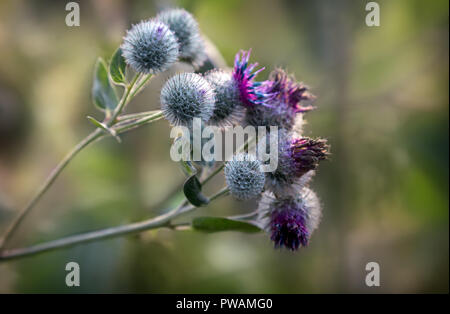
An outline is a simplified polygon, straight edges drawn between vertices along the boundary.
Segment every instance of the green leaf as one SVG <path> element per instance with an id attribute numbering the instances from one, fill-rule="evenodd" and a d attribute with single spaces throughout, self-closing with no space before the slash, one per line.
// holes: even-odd
<path id="1" fill-rule="evenodd" d="M 102 58 L 98 58 L 95 66 L 93 82 L 92 91 L 92 98 L 93 102 L 100 110 L 109 111 L 113 111 L 118 103 L 118 99 L 114 89 L 109 80 L 106 64 Z"/>
<path id="2" fill-rule="evenodd" d="M 204 232 L 210 232 L 233 231 L 237 231 L 241 232 L 254 233 L 262 230 L 255 224 L 250 221 L 241 221 L 220 217 L 198 217 L 193 219 L 192 223 L 192 227 L 196 230 Z"/>
<path id="3" fill-rule="evenodd" d="M 205 205 L 209 203 L 209 199 L 206 197 L 201 193 L 201 189 L 202 187 L 200 182 L 196 176 L 194 175 L 193 175 L 188 178 L 184 184 L 183 189 L 183 191 L 188 201 L 193 205 L 197 207 Z"/>
<path id="4" fill-rule="evenodd" d="M 122 55 L 122 51 L 121 48 L 118 48 L 113 55 L 111 59 L 111 61 L 109 65 L 109 73 L 113 82 L 119 85 L 122 85 L 126 83 L 126 75 L 125 77 L 126 64 L 125 60 Z"/>

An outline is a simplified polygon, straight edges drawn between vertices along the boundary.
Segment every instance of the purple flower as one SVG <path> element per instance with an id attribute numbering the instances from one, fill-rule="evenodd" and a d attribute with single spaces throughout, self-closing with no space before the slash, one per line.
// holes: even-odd
<path id="1" fill-rule="evenodd" d="M 266 188 L 271 191 L 277 196 L 290 194 L 294 193 L 297 188 L 307 185 L 313 176 L 315 170 L 318 166 L 320 161 L 325 160 L 329 154 L 329 147 L 326 140 L 322 139 L 313 139 L 301 137 L 295 133 L 291 132 L 287 132 L 280 130 L 278 136 L 278 162 L 277 167 L 274 171 L 266 173 Z"/>
<path id="2" fill-rule="evenodd" d="M 326 159 L 329 154 L 329 147 L 325 139 L 297 138 L 293 138 L 290 143 L 290 147 L 289 151 L 290 153 L 293 166 L 295 172 L 298 177 L 304 174 L 309 171 L 317 168 L 320 161 Z"/>
<path id="3" fill-rule="evenodd" d="M 262 82 L 256 82 L 254 80 L 258 73 L 265 69 L 264 67 L 257 70 L 254 69 L 258 66 L 258 63 L 249 64 L 249 59 L 251 50 L 247 51 L 241 51 L 236 54 L 233 72 L 232 75 L 234 81 L 237 85 L 239 92 L 242 104 L 247 107 L 252 107 L 255 105 L 267 105 L 269 101 L 274 98 L 275 94 L 266 91 L 267 89 Z"/>
<path id="4" fill-rule="evenodd" d="M 275 247 L 285 247 L 293 251 L 297 250 L 300 245 L 307 246 L 309 238 L 309 234 L 305 224 L 305 217 L 301 214 L 303 213 L 295 208 L 291 208 L 288 204 L 286 207 L 280 210 L 276 210 L 271 213 L 270 227 L 271 235 L 271 240 L 275 242 Z"/>
<path id="5" fill-rule="evenodd" d="M 272 71 L 268 80 L 262 83 L 261 90 L 268 94 L 274 95 L 271 104 L 283 107 L 286 109 L 290 109 L 294 114 L 299 112 L 302 113 L 315 109 L 315 107 L 310 105 L 303 105 L 301 101 L 311 101 L 315 99 L 315 97 L 307 91 L 307 87 L 300 82 L 296 82 L 294 77 L 290 76 L 282 69 L 277 69 Z"/>
<path id="6" fill-rule="evenodd" d="M 268 95 L 265 100 L 265 106 L 256 106 L 248 108 L 245 118 L 246 125 L 259 126 L 266 126 L 269 131 L 269 126 L 277 126 L 288 131 L 294 130 L 300 133 L 303 123 L 302 114 L 316 108 L 309 104 L 316 98 L 308 92 L 306 87 L 302 83 L 296 82 L 294 78 L 281 69 L 276 69 L 270 73 L 269 79 L 261 83 L 257 88 L 258 93 L 264 95 Z"/>
<path id="7" fill-rule="evenodd" d="M 291 195 L 280 197 L 275 197 L 272 193 L 265 191 L 259 203 L 258 212 L 259 212 L 258 221 L 266 230 L 270 235 L 271 240 L 274 242 L 276 248 L 285 247 L 293 251 L 298 249 L 301 246 L 306 247 L 309 243 L 312 234 L 319 224 L 321 216 L 321 208 L 320 203 L 315 193 L 308 188 L 304 187 L 297 190 Z"/>

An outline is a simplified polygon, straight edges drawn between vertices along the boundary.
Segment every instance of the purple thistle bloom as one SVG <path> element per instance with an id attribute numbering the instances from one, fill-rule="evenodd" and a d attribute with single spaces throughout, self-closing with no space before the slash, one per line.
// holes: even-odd
<path id="1" fill-rule="evenodd" d="M 265 105 L 274 98 L 275 94 L 266 91 L 263 83 L 254 81 L 254 78 L 265 68 L 263 67 L 255 71 L 254 71 L 258 64 L 258 63 L 249 64 L 249 59 L 251 50 L 247 51 L 241 51 L 236 54 L 233 72 L 232 75 L 233 79 L 236 83 L 239 91 L 242 104 L 247 107 L 252 107 L 255 105 Z"/>
<path id="2" fill-rule="evenodd" d="M 292 138 L 290 145 L 290 151 L 292 163 L 296 173 L 298 177 L 304 174 L 309 171 L 317 168 L 320 161 L 326 159 L 329 154 L 329 147 L 325 139 L 297 138 Z"/>
<path id="3" fill-rule="evenodd" d="M 268 127 L 274 125 L 289 131 L 294 130 L 301 133 L 302 121 L 302 114 L 316 108 L 309 104 L 305 104 L 306 100 L 309 103 L 316 98 L 307 91 L 307 87 L 300 83 L 296 82 L 294 78 L 281 69 L 277 69 L 271 72 L 268 80 L 263 82 L 257 87 L 258 93 L 270 96 L 266 98 L 266 105 L 248 108 L 245 119 L 246 125 L 259 126 L 264 126 Z"/>
<path id="4" fill-rule="evenodd" d="M 259 215 L 257 220 L 265 229 L 270 235 L 271 240 L 274 242 L 276 248 L 281 247 L 285 247 L 293 251 L 298 249 L 301 246 L 306 247 L 309 243 L 312 234 L 317 228 L 320 222 L 321 214 L 321 206 L 316 194 L 308 188 L 304 187 L 296 190 L 292 195 L 281 197 L 275 197 L 271 192 L 265 191 L 260 201 L 258 209 Z"/>
<path id="5" fill-rule="evenodd" d="M 329 154 L 329 147 L 325 139 L 313 139 L 301 137 L 292 132 L 279 131 L 278 138 L 278 164 L 276 169 L 272 172 L 266 172 L 266 188 L 278 196 L 292 194 L 298 187 L 305 186 L 310 181 L 314 174 L 314 170 L 318 167 L 320 161 L 325 160 Z"/>
<path id="6" fill-rule="evenodd" d="M 285 247 L 293 251 L 298 249 L 300 245 L 306 248 L 309 238 L 309 233 L 305 224 L 305 219 L 301 212 L 295 209 L 290 208 L 290 206 L 286 206 L 286 208 L 274 211 L 271 214 L 270 226 L 271 236 L 271 240 L 275 242 L 275 247 Z"/>
<path id="7" fill-rule="evenodd" d="M 307 87 L 302 84 L 303 83 L 296 82 L 294 77 L 290 76 L 282 69 L 277 69 L 272 71 L 268 80 L 263 83 L 260 89 L 267 93 L 275 96 L 272 103 L 276 105 L 286 107 L 296 113 L 303 113 L 315 109 L 315 107 L 310 105 L 303 106 L 302 101 L 311 101 L 315 99 L 315 97 L 307 91 Z"/>

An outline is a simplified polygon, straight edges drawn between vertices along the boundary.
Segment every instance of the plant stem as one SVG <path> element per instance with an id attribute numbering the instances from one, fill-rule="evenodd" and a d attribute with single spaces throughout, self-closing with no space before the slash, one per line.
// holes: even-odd
<path id="1" fill-rule="evenodd" d="M 104 136 L 104 132 L 101 128 L 97 128 L 72 149 L 52 171 L 46 180 L 39 189 L 36 194 L 22 210 L 7 229 L 0 241 L 0 252 L 4 249 L 18 227 L 26 216 L 46 192 L 60 174 L 74 157 L 83 149 L 91 143 Z M 138 73 L 127 87 L 119 103 L 110 118 L 108 119 L 107 126 L 112 126 L 116 123 L 116 119 L 121 113 L 131 97 L 129 96 L 135 84 L 142 75 Z M 116 130 L 119 132 L 123 132 L 149 122 L 157 120 L 162 117 L 162 113 L 156 113 L 156 114 L 140 119 L 129 125 L 126 125 Z M 133 95 L 147 82 L 150 76 L 143 81 Z"/>
<path id="2" fill-rule="evenodd" d="M 154 110 L 150 111 L 136 113 L 123 115 L 122 115 L 117 118 L 117 120 L 120 122 L 118 123 L 122 123 L 129 120 L 134 120 L 152 115 L 161 111 L 159 110 Z"/>
<path id="3" fill-rule="evenodd" d="M 219 166 L 212 172 L 206 177 L 204 179 L 201 183 L 203 185 L 207 183 L 209 181 L 216 175 L 221 172 L 225 165 L 225 163 L 223 163 Z"/>
<path id="4" fill-rule="evenodd" d="M 195 209 L 197 208 L 192 205 L 186 205 L 188 200 L 184 200 L 179 206 L 165 214 L 140 222 L 133 223 L 126 225 L 108 228 L 86 233 L 67 237 L 24 248 L 6 250 L 0 253 L 0 262 L 19 258 L 57 249 L 94 241 L 121 236 L 140 232 L 167 226 L 170 227 L 170 223 L 172 219 Z M 212 201 L 227 194 L 229 189 L 224 188 L 209 198 Z"/>
<path id="5" fill-rule="evenodd" d="M 149 116 L 136 120 L 132 123 L 123 125 L 118 125 L 117 127 L 113 127 L 117 133 L 122 133 L 148 123 L 156 121 L 164 117 L 162 111 L 157 111 L 157 112 Z"/>
<path id="6" fill-rule="evenodd" d="M 147 83 L 152 76 L 152 74 L 149 74 L 144 77 L 136 88 L 132 93 L 130 97 L 130 98 L 134 98 L 141 90 L 143 86 Z"/>
<path id="7" fill-rule="evenodd" d="M 97 129 L 85 138 L 70 151 L 52 171 L 46 180 L 39 189 L 35 195 L 29 202 L 22 210 L 15 219 L 6 231 L 0 244 L 0 249 L 3 249 L 25 217 L 36 204 L 49 188 L 59 175 L 73 158 L 83 149 L 91 143 L 98 139 L 103 135 L 103 131 L 101 129 Z"/>
<path id="8" fill-rule="evenodd" d="M 141 73 L 137 73 L 134 77 L 130 84 L 126 86 L 125 92 L 124 93 L 122 97 L 114 111 L 111 116 L 106 123 L 108 127 L 112 126 L 116 121 L 116 119 L 122 112 L 128 101 L 132 97 L 128 98 L 133 88 L 137 81 L 141 76 Z"/>
<path id="9" fill-rule="evenodd" d="M 32 255 L 56 249 L 93 241 L 129 234 L 152 229 L 164 226 L 182 209 L 178 207 L 167 213 L 152 219 L 126 225 L 104 229 L 77 235 L 71 236 L 24 248 L 7 250 L 0 254 L 0 261 L 8 260 L 20 257 Z"/>

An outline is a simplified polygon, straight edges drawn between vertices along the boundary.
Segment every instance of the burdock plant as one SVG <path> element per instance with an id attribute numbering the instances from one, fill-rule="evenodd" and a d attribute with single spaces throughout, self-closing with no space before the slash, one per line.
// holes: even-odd
<path id="1" fill-rule="evenodd" d="M 124 114 L 124 110 L 138 93 L 144 89 L 154 76 L 166 71 L 178 62 L 189 62 L 197 69 L 209 58 L 209 64 L 216 64 L 211 56 L 207 56 L 204 42 L 197 23 L 191 14 L 181 8 L 160 12 L 156 17 L 135 24 L 126 32 L 122 43 L 107 62 L 100 57 L 95 64 L 92 89 L 92 101 L 104 114 L 103 121 L 88 117 L 95 129 L 69 152 L 53 170 L 25 207 L 18 214 L 7 229 L 0 243 L 0 261 L 39 253 L 58 248 L 165 227 L 177 229 L 174 219 L 201 206 L 207 205 L 220 197 L 230 194 L 239 200 L 253 200 L 259 202 L 258 210 L 233 217 L 196 217 L 191 220 L 190 228 L 201 231 L 217 231 L 232 230 L 252 232 L 266 230 L 277 247 L 284 247 L 295 250 L 308 244 L 312 233 L 318 226 L 321 210 L 317 196 L 307 187 L 319 163 L 328 156 L 328 147 L 325 140 L 302 137 L 300 128 L 294 126 L 303 120 L 303 114 L 315 108 L 308 103 L 315 97 L 308 93 L 307 88 L 280 69 L 274 71 L 266 81 L 257 81 L 256 76 L 265 68 L 258 68 L 258 63 L 250 63 L 250 51 L 237 52 L 233 69 L 213 69 L 205 73 L 178 73 L 167 80 L 160 93 L 161 110 Z M 262 172 L 262 163 L 254 155 L 244 152 L 251 141 L 261 139 L 249 138 L 243 147 L 237 149 L 229 162 L 212 161 L 192 163 L 188 161 L 179 162 L 187 177 L 183 187 L 184 199 L 179 205 L 163 214 L 140 222 L 79 234 L 29 247 L 10 249 L 8 243 L 22 222 L 74 157 L 90 144 L 107 137 L 113 137 L 119 142 L 123 133 L 162 119 L 166 119 L 172 126 L 183 127 L 187 130 L 193 130 L 193 119 L 198 118 L 202 126 L 218 126 L 222 130 L 234 125 L 271 127 L 275 126 L 281 130 L 278 149 L 279 167 L 274 171 L 267 173 Z M 225 178 L 225 186 L 209 197 L 202 194 L 202 187 L 221 172 Z"/>

